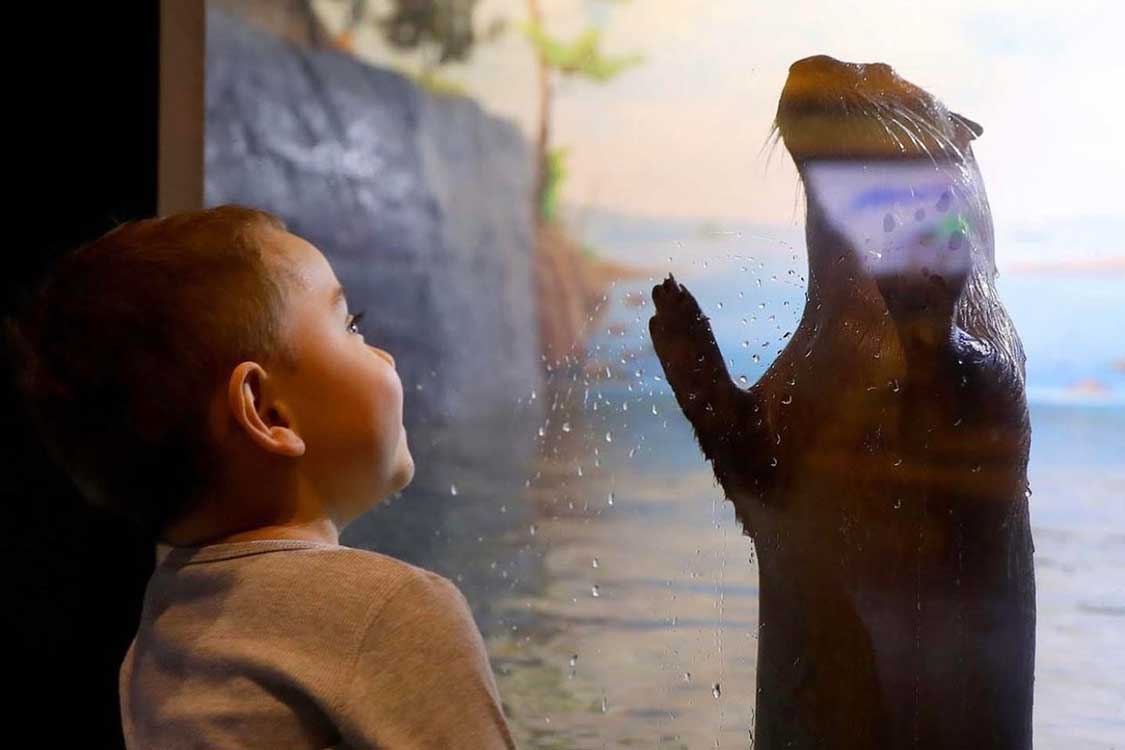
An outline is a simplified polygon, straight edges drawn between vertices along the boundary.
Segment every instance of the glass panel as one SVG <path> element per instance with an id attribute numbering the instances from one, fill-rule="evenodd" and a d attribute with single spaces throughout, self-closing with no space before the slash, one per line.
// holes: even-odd
<path id="1" fill-rule="evenodd" d="M 997 1 L 908 8 L 881 3 L 610 2 L 606 0 L 321 0 L 295 3 L 212 0 L 208 16 L 207 203 L 245 202 L 274 212 L 323 252 L 365 318 L 367 342 L 393 353 L 404 388 L 404 421 L 417 472 L 412 483 L 349 526 L 340 541 L 428 567 L 458 583 L 482 629 L 513 734 L 520 748 L 687 747 L 1031 747 L 1115 747 L 1123 742 L 1125 517 L 1122 510 L 1125 355 L 1116 326 L 1125 312 L 1125 225 L 1114 183 L 1125 167 L 1112 125 L 1121 120 L 1118 10 L 1073 4 L 1062 10 Z"/>

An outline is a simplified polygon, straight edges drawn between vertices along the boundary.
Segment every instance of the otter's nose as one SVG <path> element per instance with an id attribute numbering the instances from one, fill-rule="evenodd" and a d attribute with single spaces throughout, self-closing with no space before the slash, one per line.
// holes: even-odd
<path id="1" fill-rule="evenodd" d="M 871 63 L 861 66 L 864 76 L 873 78 L 879 80 L 887 80 L 895 76 L 892 67 L 884 63 L 875 62 L 877 63 Z"/>
<path id="2" fill-rule="evenodd" d="M 824 54 L 807 57 L 799 60 L 791 64 L 789 68 L 789 73 L 804 73 L 819 72 L 831 70 L 843 64 L 842 62 L 830 56 Z"/>

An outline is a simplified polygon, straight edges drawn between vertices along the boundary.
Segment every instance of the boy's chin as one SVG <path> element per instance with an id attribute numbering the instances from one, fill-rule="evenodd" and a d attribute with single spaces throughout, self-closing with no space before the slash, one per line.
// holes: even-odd
<path id="1" fill-rule="evenodd" d="M 413 459 L 409 452 L 405 452 L 405 455 L 400 462 L 398 471 L 396 473 L 396 481 L 394 483 L 395 487 L 392 491 L 397 492 L 407 487 L 412 482 L 415 472 L 415 467 Z"/>

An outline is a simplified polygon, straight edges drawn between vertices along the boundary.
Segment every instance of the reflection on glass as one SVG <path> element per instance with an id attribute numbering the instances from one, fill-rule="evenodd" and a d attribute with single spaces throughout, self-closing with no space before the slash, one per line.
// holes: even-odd
<path id="1" fill-rule="evenodd" d="M 942 277 L 966 276 L 972 267 L 966 240 L 968 233 L 981 233 L 969 224 L 969 199 L 957 177 L 928 162 L 886 162 L 864 161 L 858 162 L 816 162 L 805 165 L 804 177 L 810 182 L 827 219 L 837 231 L 844 234 L 867 274 L 873 276 L 918 273 L 925 267 Z"/>

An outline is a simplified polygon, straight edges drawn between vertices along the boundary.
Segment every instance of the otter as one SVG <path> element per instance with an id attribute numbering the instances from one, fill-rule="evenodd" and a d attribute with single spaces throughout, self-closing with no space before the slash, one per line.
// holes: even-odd
<path id="1" fill-rule="evenodd" d="M 1026 472 L 1030 441 L 1022 345 L 996 294 L 992 221 L 984 185 L 970 145 L 984 130 L 882 64 L 845 63 L 821 54 L 791 65 L 773 126 L 794 160 L 807 200 L 808 289 L 801 321 L 783 350 L 754 386 L 742 388 L 731 379 L 709 323 L 692 294 L 671 275 L 654 287 L 649 333 L 672 391 L 743 530 L 753 540 L 759 559 L 760 591 L 755 739 L 756 748 L 983 748 L 1030 749 L 1035 627 L 1035 589 Z"/>

